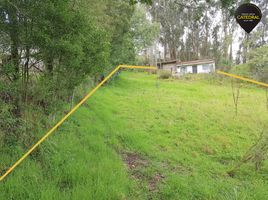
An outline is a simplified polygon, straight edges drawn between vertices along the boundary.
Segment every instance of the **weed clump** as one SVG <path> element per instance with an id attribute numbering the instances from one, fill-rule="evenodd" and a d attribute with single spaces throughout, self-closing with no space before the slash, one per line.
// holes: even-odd
<path id="1" fill-rule="evenodd" d="M 201 150 L 202 150 L 202 152 L 208 155 L 213 155 L 215 153 L 213 149 L 210 147 L 206 145 L 207 146 L 203 146 Z"/>
<path id="2" fill-rule="evenodd" d="M 264 161 L 267 160 L 268 156 L 268 135 L 266 132 L 262 132 L 260 136 L 258 141 L 253 145 L 252 145 L 239 162 L 233 169 L 227 172 L 232 178 L 234 176 L 236 171 L 241 167 L 241 165 L 246 163 L 249 162 L 253 163 L 255 166 L 255 170 L 258 171 L 261 167 Z"/>
<path id="3" fill-rule="evenodd" d="M 164 70 L 159 70 L 158 75 L 159 78 L 162 79 L 169 79 L 171 76 L 172 75 L 171 72 Z"/>

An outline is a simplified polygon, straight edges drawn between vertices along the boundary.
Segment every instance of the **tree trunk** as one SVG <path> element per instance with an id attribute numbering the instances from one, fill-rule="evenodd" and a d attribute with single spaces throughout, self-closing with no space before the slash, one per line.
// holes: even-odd
<path id="1" fill-rule="evenodd" d="M 228 46 L 227 42 L 228 30 L 227 14 L 226 14 L 228 11 L 224 9 L 222 12 L 225 12 L 222 14 L 223 18 L 223 25 L 224 39 L 223 52 L 223 56 L 226 60 L 228 57 Z"/>
<path id="2" fill-rule="evenodd" d="M 11 62 L 14 70 L 13 75 L 13 80 L 11 80 L 15 82 L 18 81 L 20 77 L 19 72 L 20 59 L 19 54 L 19 30 L 18 21 L 17 10 L 11 5 L 9 5 L 7 9 L 7 15 L 9 23 L 10 30 L 9 31 L 10 38 L 11 42 L 11 47 L 10 45 L 11 51 Z M 14 107 L 13 112 L 18 118 L 21 114 L 20 101 L 20 94 L 17 94 L 14 98 Z"/>
<path id="3" fill-rule="evenodd" d="M 53 59 L 49 56 L 49 57 L 47 61 L 47 70 L 48 74 L 53 75 Z"/>
<path id="4" fill-rule="evenodd" d="M 243 46 L 243 56 L 242 61 L 243 59 L 243 63 L 244 65 L 247 61 L 248 48 L 249 44 L 248 45 L 249 39 L 249 34 L 245 33 L 246 35 L 245 36 L 245 40 Z"/>
<path id="5" fill-rule="evenodd" d="M 14 80 L 18 80 L 19 78 L 19 55 L 18 51 L 19 41 L 18 35 L 19 37 L 18 24 L 18 18 L 16 9 L 14 7 L 10 6 L 8 9 L 8 18 L 10 25 L 10 31 L 11 47 L 11 61 L 14 68 L 13 78 Z"/>
<path id="6" fill-rule="evenodd" d="M 232 41 L 230 42 L 230 46 L 229 59 L 231 63 L 233 59 L 232 53 L 233 49 L 231 48 L 233 48 Z"/>

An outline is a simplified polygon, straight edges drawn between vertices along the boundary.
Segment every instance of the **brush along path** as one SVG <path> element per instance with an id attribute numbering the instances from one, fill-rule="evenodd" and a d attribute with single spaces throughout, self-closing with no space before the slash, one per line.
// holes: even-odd
<path id="1" fill-rule="evenodd" d="M 43 144 L 42 149 L 44 160 L 36 161 L 29 159 L 18 169 L 17 176 L 11 176 L 5 183 L 0 186 L 0 191 L 2 199 L 54 199 L 203 199 L 264 199 L 268 198 L 267 167 L 267 161 L 259 173 L 254 172 L 254 166 L 245 165 L 233 179 L 225 174 L 240 158 L 253 143 L 263 127 L 268 122 L 267 117 L 268 113 L 265 109 L 265 92 L 257 88 L 242 88 L 237 118 L 235 115 L 230 84 L 225 82 L 221 85 L 212 81 L 206 81 L 201 78 L 197 79 L 191 77 L 187 80 L 159 80 L 156 85 L 156 76 L 143 73 L 123 72 L 110 84 L 105 86 L 68 120 L 49 141 Z"/>

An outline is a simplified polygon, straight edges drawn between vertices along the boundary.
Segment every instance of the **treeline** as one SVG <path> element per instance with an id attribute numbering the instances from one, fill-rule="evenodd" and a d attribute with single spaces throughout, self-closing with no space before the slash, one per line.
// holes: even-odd
<path id="1" fill-rule="evenodd" d="M 46 127 L 49 121 L 55 118 L 55 114 L 63 109 L 67 102 L 71 100 L 75 88 L 81 84 L 86 77 L 91 77 L 96 81 L 114 66 L 125 63 L 134 64 L 136 51 L 135 41 L 142 36 L 132 28 L 132 24 L 136 3 L 150 3 L 150 0 L 63 0 L 59 1 L 55 0 L 0 0 L 0 144 L 10 145 L 23 144 L 27 147 L 31 145 L 36 133 Z M 147 20 L 143 14 L 143 23 Z"/>
<path id="2" fill-rule="evenodd" d="M 199 1 L 183 0 L 179 1 L 173 0 L 154 0 L 150 9 L 153 19 L 161 24 L 161 31 L 159 40 L 164 48 L 163 59 L 178 59 L 183 61 L 207 58 L 215 58 L 218 67 L 230 67 L 234 64 L 239 64 L 248 62 L 253 54 L 252 52 L 256 49 L 266 45 L 268 41 L 268 28 L 267 24 L 268 20 L 268 0 L 256 0 L 252 1 L 242 0 L 219 0 Z M 234 15 L 236 8 L 243 3 L 246 3 L 249 2 L 256 4 L 261 10 L 263 15 L 261 21 L 251 34 L 247 34 L 236 22 Z M 233 50 L 236 45 L 236 54 Z"/>

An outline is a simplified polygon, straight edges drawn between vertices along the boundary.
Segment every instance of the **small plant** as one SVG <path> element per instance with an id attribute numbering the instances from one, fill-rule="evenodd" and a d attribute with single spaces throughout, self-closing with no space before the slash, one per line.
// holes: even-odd
<path id="1" fill-rule="evenodd" d="M 235 172 L 241 167 L 241 165 L 246 163 L 249 162 L 253 163 L 255 166 L 255 170 L 258 171 L 262 165 L 265 160 L 267 159 L 268 155 L 268 136 L 267 132 L 263 131 L 260 136 L 257 142 L 249 148 L 249 149 L 244 155 L 235 167 L 227 173 L 231 176 L 234 176 Z"/>
<path id="2" fill-rule="evenodd" d="M 266 108 L 268 111 L 268 89 L 266 87 Z"/>
<path id="3" fill-rule="evenodd" d="M 171 76 L 171 72 L 164 70 L 159 70 L 158 74 L 160 79 L 169 79 Z"/>
<path id="4" fill-rule="evenodd" d="M 238 105 L 240 93 L 241 84 L 239 83 L 237 83 L 236 89 L 235 86 L 233 79 L 231 83 L 232 89 L 233 99 L 235 107 L 235 112 L 237 116 L 238 114 Z"/>

